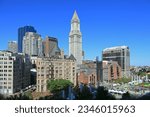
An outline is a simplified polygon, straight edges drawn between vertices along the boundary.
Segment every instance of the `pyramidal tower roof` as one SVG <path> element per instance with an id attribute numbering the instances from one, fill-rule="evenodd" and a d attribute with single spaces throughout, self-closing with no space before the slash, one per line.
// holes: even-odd
<path id="1" fill-rule="evenodd" d="M 78 20 L 79 22 L 79 18 L 77 13 L 75 9 L 74 14 L 72 18 L 72 20 Z"/>

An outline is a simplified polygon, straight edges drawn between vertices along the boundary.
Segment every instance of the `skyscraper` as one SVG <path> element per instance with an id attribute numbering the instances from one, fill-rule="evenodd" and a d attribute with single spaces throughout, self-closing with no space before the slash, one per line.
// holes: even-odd
<path id="1" fill-rule="evenodd" d="M 15 53 L 19 52 L 18 51 L 18 46 L 16 41 L 9 41 L 8 44 L 8 51 Z"/>
<path id="2" fill-rule="evenodd" d="M 22 52 L 22 47 L 23 49 L 22 45 L 23 37 L 24 37 L 26 32 L 35 32 L 36 34 L 36 31 L 33 26 L 23 26 L 25 27 L 20 27 L 18 30 L 18 52 Z"/>
<path id="3" fill-rule="evenodd" d="M 23 53 L 27 54 L 31 56 L 42 56 L 43 55 L 42 50 L 42 39 L 40 35 L 36 33 L 32 32 L 27 32 L 23 38 Z"/>
<path id="4" fill-rule="evenodd" d="M 118 47 L 113 47 L 104 49 L 102 55 L 102 59 L 108 61 L 117 61 L 120 66 L 121 66 L 122 72 L 122 76 L 129 77 L 130 75 L 130 52 L 129 47 L 125 46 L 116 46 Z"/>
<path id="5" fill-rule="evenodd" d="M 82 64 L 82 35 L 80 31 L 80 21 L 78 16 L 76 12 L 77 11 L 75 11 L 71 21 L 71 30 L 69 36 L 69 55 L 70 55 L 72 54 L 75 58 L 77 62 L 77 66 L 78 65 Z"/>

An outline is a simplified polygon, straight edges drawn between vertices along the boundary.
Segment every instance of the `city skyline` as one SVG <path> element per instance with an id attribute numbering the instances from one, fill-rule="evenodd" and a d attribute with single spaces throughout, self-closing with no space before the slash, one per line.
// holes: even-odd
<path id="1" fill-rule="evenodd" d="M 68 54 L 69 48 L 68 41 L 68 37 L 70 29 L 70 24 L 72 15 L 76 9 L 81 21 L 81 29 L 83 36 L 83 49 L 85 52 L 85 59 L 94 59 L 97 55 L 101 59 L 102 50 L 109 47 L 125 45 L 130 47 L 131 55 L 131 65 L 150 65 L 149 59 L 150 55 L 147 51 L 150 50 L 149 42 L 150 34 L 149 36 L 150 28 L 149 30 L 150 24 L 150 15 L 148 11 L 150 11 L 150 2 L 146 0 L 133 1 L 125 0 L 121 1 L 117 0 L 112 1 L 110 0 L 102 1 L 104 0 L 98 0 L 80 1 L 78 0 L 74 1 L 52 0 L 48 1 L 48 0 L 43 1 L 39 0 L 35 2 L 34 1 L 24 0 L 18 1 L 20 0 L 2 0 L 0 3 L 0 11 L 1 15 L 0 24 L 1 25 L 0 30 L 1 34 L 0 35 L 0 50 L 7 49 L 8 42 L 13 40 L 18 41 L 17 32 L 18 28 L 23 26 L 28 25 L 34 26 L 38 33 L 42 35 L 44 41 L 46 36 L 52 36 L 58 38 L 58 43 L 60 47 L 64 49 L 66 55 Z"/>

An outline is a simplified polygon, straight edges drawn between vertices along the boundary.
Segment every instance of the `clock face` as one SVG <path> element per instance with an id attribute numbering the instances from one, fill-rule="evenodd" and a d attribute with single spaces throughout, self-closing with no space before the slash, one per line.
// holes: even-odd
<path id="1" fill-rule="evenodd" d="M 78 30 L 78 23 L 74 23 L 73 26 L 73 30 Z"/>

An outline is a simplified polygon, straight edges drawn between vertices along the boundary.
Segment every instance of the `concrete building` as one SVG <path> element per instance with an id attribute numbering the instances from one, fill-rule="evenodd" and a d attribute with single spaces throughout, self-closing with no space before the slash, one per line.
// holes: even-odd
<path id="1" fill-rule="evenodd" d="M 118 62 L 118 63 L 120 66 L 122 70 L 122 77 L 130 77 L 130 52 L 129 47 L 125 46 L 116 46 L 118 47 L 113 47 L 104 49 L 102 53 L 102 60 L 105 61 L 114 61 Z"/>
<path id="2" fill-rule="evenodd" d="M 67 58 L 38 58 L 37 61 L 37 92 L 47 92 L 47 81 L 51 79 L 65 79 L 70 80 L 75 86 L 76 84 L 76 69 L 75 58 L 72 56 L 71 56 Z"/>
<path id="3" fill-rule="evenodd" d="M 23 53 L 27 54 L 31 56 L 41 56 L 43 55 L 42 51 L 43 53 L 42 48 L 42 39 L 40 35 L 36 33 L 32 32 L 27 32 L 23 38 Z"/>
<path id="4" fill-rule="evenodd" d="M 82 54 L 82 35 L 80 31 L 80 21 L 76 12 L 77 11 L 75 11 L 71 21 L 71 30 L 69 36 L 69 55 L 73 55 L 75 58 L 77 62 L 77 65 L 81 65 L 82 63 L 82 57 L 83 59 Z"/>
<path id="5" fill-rule="evenodd" d="M 18 51 L 18 45 L 16 41 L 9 41 L 8 44 L 8 51 L 15 53 L 19 52 Z"/>
<path id="6" fill-rule="evenodd" d="M 23 37 L 24 37 L 26 32 L 32 32 L 36 33 L 36 31 L 34 27 L 32 26 L 23 26 L 25 27 L 20 27 L 18 30 L 18 52 L 20 53 L 24 52 L 22 51 L 23 49 L 23 44 L 22 46 L 23 42 Z"/>
<path id="7" fill-rule="evenodd" d="M 113 61 L 101 61 L 101 65 L 100 69 L 101 67 L 100 76 L 101 82 L 106 81 L 106 82 L 110 82 L 114 80 L 118 79 L 122 77 L 122 70 L 119 64 L 117 63 L 119 62 Z"/>
<path id="8" fill-rule="evenodd" d="M 60 51 L 61 52 L 59 47 L 58 46 L 58 40 L 57 39 L 53 37 L 49 37 L 47 36 L 45 40 L 43 42 L 43 52 L 45 57 L 52 57 L 58 55 L 60 55 Z"/>
<path id="9" fill-rule="evenodd" d="M 0 93 L 6 95 L 11 95 L 30 85 L 30 72 L 31 66 L 30 59 L 26 56 L 23 54 L 15 54 L 11 52 L 5 51 L 0 51 Z"/>

